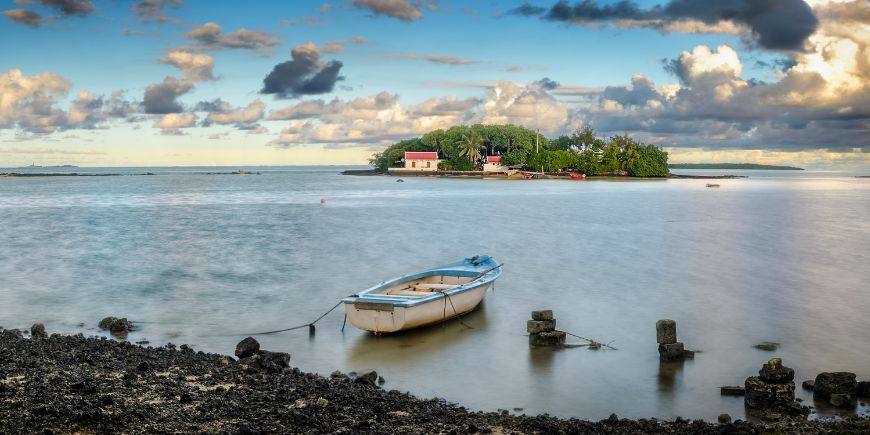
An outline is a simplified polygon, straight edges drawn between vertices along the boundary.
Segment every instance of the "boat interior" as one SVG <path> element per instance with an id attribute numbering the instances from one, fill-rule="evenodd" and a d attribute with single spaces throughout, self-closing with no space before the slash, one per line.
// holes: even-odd
<path id="1" fill-rule="evenodd" d="M 427 296 L 459 286 L 472 281 L 473 277 L 468 277 L 445 275 L 435 275 L 413 279 L 392 285 L 374 293 L 377 294 L 399 296 L 422 297 Z"/>

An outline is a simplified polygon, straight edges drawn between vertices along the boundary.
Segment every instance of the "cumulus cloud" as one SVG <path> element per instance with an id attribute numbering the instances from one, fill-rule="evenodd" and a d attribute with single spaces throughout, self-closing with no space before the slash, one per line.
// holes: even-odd
<path id="1" fill-rule="evenodd" d="M 340 61 L 334 60 L 324 63 L 320 59 L 320 51 L 313 43 L 309 42 L 293 48 L 291 52 L 291 60 L 276 65 L 263 81 L 263 87 L 260 92 L 264 94 L 273 94 L 281 98 L 290 98 L 302 95 L 314 95 L 332 92 L 336 83 L 344 78 L 339 73 L 343 65 Z"/>
<path id="2" fill-rule="evenodd" d="M 39 134 L 46 134 L 61 130 L 79 128 L 86 129 L 99 128 L 102 123 L 114 118 L 133 119 L 138 108 L 135 104 L 124 99 L 122 92 L 114 92 L 109 98 L 91 93 L 85 90 L 80 91 L 72 102 L 67 112 L 57 106 L 57 99 L 65 96 L 72 88 L 73 84 L 57 74 L 47 72 L 29 76 L 17 69 L 12 69 L 0 75 L 0 128 L 16 128 L 28 133 Z"/>
<path id="3" fill-rule="evenodd" d="M 545 134 L 556 134 L 567 131 L 575 123 L 568 107 L 549 94 L 539 82 L 524 85 L 507 82 L 498 82 L 487 89 L 485 97 L 472 97 L 463 99 L 453 96 L 432 98 L 415 105 L 402 106 L 397 95 L 382 92 L 376 95 L 345 101 L 337 99 L 327 102 L 320 100 L 303 101 L 270 113 L 267 120 L 288 120 L 288 126 L 284 128 L 275 143 L 282 146 L 319 143 L 335 146 L 353 146 L 368 144 L 381 144 L 425 133 L 432 130 L 460 124 L 487 123 L 514 123 L 533 128 L 540 128 Z"/>
<path id="4" fill-rule="evenodd" d="M 263 127 L 256 123 L 262 119 L 265 111 L 265 104 L 258 99 L 250 103 L 246 107 L 234 108 L 228 103 L 219 99 L 209 102 L 201 102 L 197 105 L 195 110 L 205 111 L 209 113 L 203 123 L 203 126 L 209 126 L 213 124 L 232 125 L 237 129 L 246 131 L 252 134 L 260 134 L 268 131 Z"/>
<path id="5" fill-rule="evenodd" d="M 389 54 L 382 56 L 388 58 L 400 59 L 421 60 L 434 63 L 454 66 L 458 66 L 476 64 L 481 63 L 478 61 L 465 59 L 453 56 L 441 55 L 432 55 L 407 53 L 408 54 Z"/>
<path id="6" fill-rule="evenodd" d="M 194 113 L 187 112 L 185 113 L 169 113 L 164 115 L 157 119 L 153 125 L 153 127 L 161 129 L 163 134 L 175 135 L 182 134 L 180 129 L 193 127 L 196 123 L 197 117 Z"/>
<path id="7" fill-rule="evenodd" d="M 42 16 L 35 12 L 23 9 L 11 9 L 3 11 L 3 14 L 10 20 L 16 23 L 37 27 L 41 26 L 42 22 Z"/>
<path id="8" fill-rule="evenodd" d="M 206 81 L 215 79 L 212 73 L 214 65 L 214 58 L 205 54 L 196 54 L 180 50 L 172 50 L 166 55 L 160 58 L 159 61 L 173 66 L 182 71 L 185 79 L 192 81 Z"/>
<path id="9" fill-rule="evenodd" d="M 183 2 L 183 0 L 143 0 L 131 6 L 132 10 L 139 18 L 139 22 L 176 23 L 180 21 L 166 16 L 164 10 L 166 6 L 179 7 Z"/>
<path id="10" fill-rule="evenodd" d="M 526 4 L 510 11 L 511 13 L 528 16 L 539 16 L 547 20 L 584 25 L 592 25 L 603 22 L 609 22 L 619 27 L 651 27 L 659 30 L 698 33 L 736 33 L 745 28 L 759 47 L 776 50 L 801 50 L 806 40 L 817 28 L 818 20 L 810 6 L 802 0 L 720 0 L 713 2 L 705 0 L 671 0 L 665 4 L 645 9 L 630 1 L 624 0 L 615 3 L 601 4 L 594 0 L 570 1 L 560 0 L 547 9 Z"/>
<path id="11" fill-rule="evenodd" d="M 189 32 L 185 33 L 186 37 L 197 42 L 188 48 L 195 50 L 245 49 L 258 50 L 266 54 L 270 53 L 269 48 L 280 44 L 280 41 L 269 32 L 256 30 L 239 29 L 238 31 L 224 34 L 220 26 L 216 23 L 210 22 L 200 26 L 196 26 Z"/>
<path id="12" fill-rule="evenodd" d="M 420 19 L 423 15 L 420 9 L 417 5 L 405 0 L 353 0 L 353 5 L 359 8 L 368 9 L 376 15 L 381 15 L 399 19 L 399 20 L 408 22 Z"/>
<path id="13" fill-rule="evenodd" d="M 52 8 L 58 11 L 64 16 L 86 16 L 95 10 L 91 0 L 40 0 L 41 4 L 47 7 Z"/>
<path id="14" fill-rule="evenodd" d="M 193 89 L 193 85 L 190 81 L 173 77 L 167 77 L 160 83 L 152 84 L 147 86 L 144 95 L 143 105 L 145 113 L 150 114 L 166 114 L 182 112 L 185 108 L 175 99 L 185 94 Z"/>
<path id="15" fill-rule="evenodd" d="M 42 73 L 27 77 L 20 69 L 12 69 L 0 75 L 0 128 L 8 128 L 17 127 L 25 131 L 36 133 L 45 133 L 55 131 L 59 126 L 65 123 L 65 112 L 55 107 L 55 98 L 65 95 L 72 87 L 72 83 L 53 73 Z"/>

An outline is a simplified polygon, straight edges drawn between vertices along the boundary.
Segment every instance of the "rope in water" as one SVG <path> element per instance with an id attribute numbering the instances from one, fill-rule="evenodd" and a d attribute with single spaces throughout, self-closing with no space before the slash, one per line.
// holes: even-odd
<path id="1" fill-rule="evenodd" d="M 319 317 L 312 322 L 288 328 L 276 330 L 260 332 L 251 333 L 247 334 L 238 334 L 241 335 L 265 335 L 294 330 L 309 327 L 313 332 L 313 328 L 316 323 L 334 310 L 344 302 L 340 301 L 331 308 Z"/>
<path id="2" fill-rule="evenodd" d="M 590 342 L 590 345 L 595 344 L 614 350 L 618 350 L 617 348 L 613 347 L 608 343 L 607 344 L 598 342 L 594 340 L 583 337 L 572 333 L 563 331 L 565 334 Z"/>

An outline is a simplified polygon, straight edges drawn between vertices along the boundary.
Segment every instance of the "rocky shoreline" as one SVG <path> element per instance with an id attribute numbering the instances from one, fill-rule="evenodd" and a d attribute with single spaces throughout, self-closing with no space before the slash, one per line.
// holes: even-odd
<path id="1" fill-rule="evenodd" d="M 621 419 L 615 416 L 596 422 L 546 416 L 517 416 L 504 412 L 473 412 L 440 399 L 420 399 L 406 393 L 379 388 L 372 373 L 354 378 L 336 372 L 330 379 L 289 367 L 290 355 L 262 351 L 249 340 L 242 342 L 236 352 L 241 358 L 198 352 L 185 345 L 150 348 L 104 338 L 35 334 L 30 338 L 18 330 L 0 330 L 0 425 L 5 433 L 142 433 L 165 432 L 248 433 L 602 433 L 606 434 L 677 433 L 717 434 L 804 433 L 869 433 L 870 419 L 853 418 L 837 421 L 783 421 L 764 426 L 739 420 L 722 425 L 696 420 Z"/>

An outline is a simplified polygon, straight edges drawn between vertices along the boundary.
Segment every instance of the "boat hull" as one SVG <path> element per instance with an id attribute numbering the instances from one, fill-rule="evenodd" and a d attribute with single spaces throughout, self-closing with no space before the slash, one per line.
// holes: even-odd
<path id="1" fill-rule="evenodd" d="M 373 287 L 343 299 L 347 318 L 355 327 L 378 334 L 395 332 L 417 328 L 441 322 L 470 312 L 478 306 L 501 273 L 501 266 L 490 257 L 485 255 L 479 255 L 440 267 L 386 281 Z"/>
<path id="2" fill-rule="evenodd" d="M 388 304 L 378 305 L 352 304 L 344 304 L 348 319 L 355 327 L 378 334 L 395 332 L 422 327 L 442 322 L 467 313 L 473 311 L 485 297 L 486 292 L 493 284 L 487 283 L 455 295 L 441 294 L 444 296 L 421 304 L 408 307 L 393 306 Z"/>

